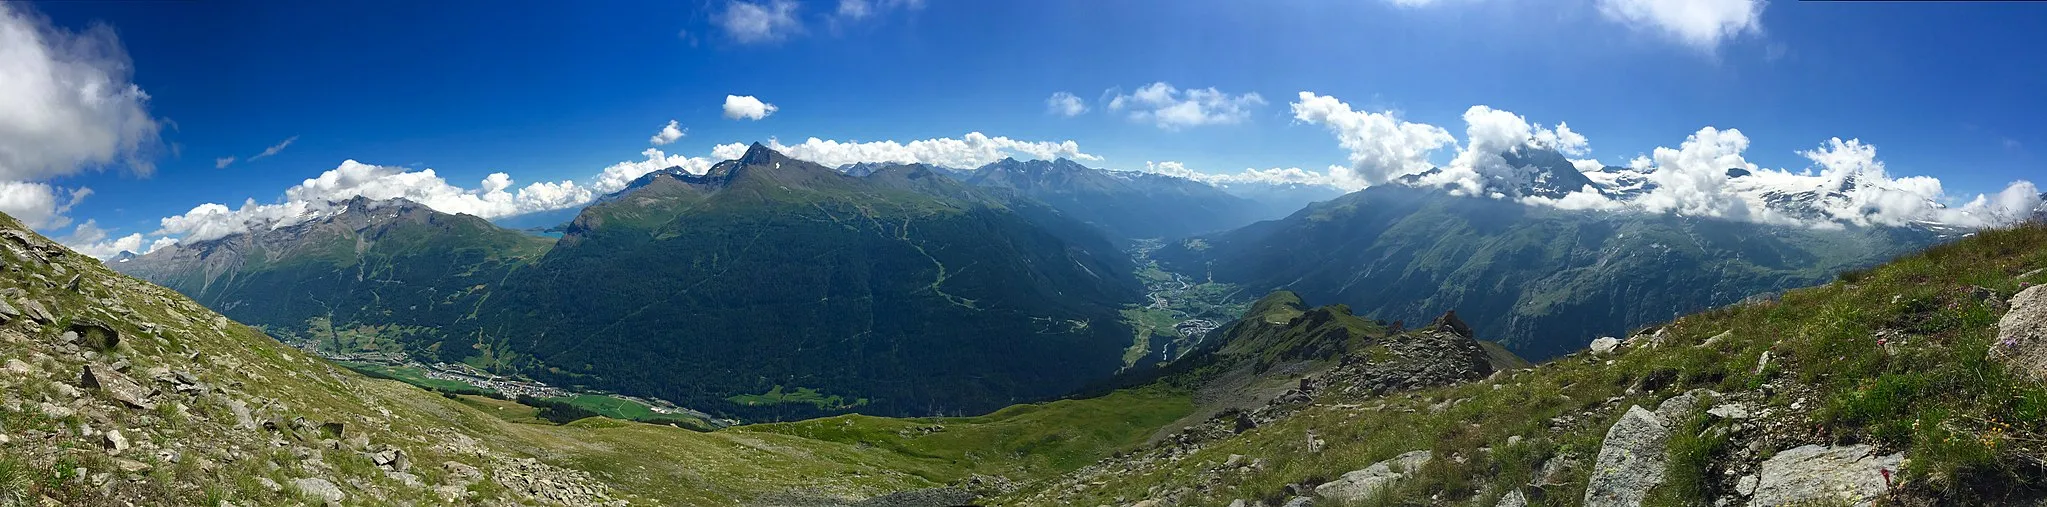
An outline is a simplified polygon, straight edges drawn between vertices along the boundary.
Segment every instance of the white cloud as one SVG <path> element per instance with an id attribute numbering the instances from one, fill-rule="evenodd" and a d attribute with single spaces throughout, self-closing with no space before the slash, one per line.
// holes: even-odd
<path id="1" fill-rule="evenodd" d="M 1449 186 L 1466 195 L 1480 195 L 1494 190 L 1487 188 L 1497 182 L 1523 182 L 1535 177 L 1507 163 L 1505 156 L 1510 150 L 1521 148 L 1553 150 L 1565 155 L 1583 155 L 1589 152 L 1589 141 L 1562 122 L 1553 130 L 1528 121 L 1515 113 L 1477 104 L 1467 109 L 1462 118 L 1466 124 L 1466 142 L 1449 164 L 1437 173 L 1423 178 L 1422 183 L 1431 186 Z"/>
<path id="2" fill-rule="evenodd" d="M 1807 227 L 1896 226 L 1928 221 L 1969 228 L 2008 224 L 2025 218 L 2043 205 L 2037 186 L 2027 181 L 2014 182 L 1992 195 L 1948 196 L 1937 177 L 1894 177 L 1877 157 L 1875 147 L 1856 140 L 1831 139 L 1814 149 L 1797 152 L 1814 165 L 1800 172 L 1760 167 L 1744 158 L 1751 140 L 1738 130 L 1708 127 L 1689 135 L 1677 148 L 1659 147 L 1609 173 L 1598 159 L 1564 159 L 1594 184 L 1555 198 L 1521 195 L 1519 202 L 1572 209 L 1665 213 Z M 1516 114 L 1479 105 L 1465 111 L 1465 141 L 1448 164 L 1433 168 L 1427 158 L 1432 151 L 1457 142 L 1448 132 L 1434 126 L 1400 121 L 1389 114 L 1359 112 L 1334 98 L 1303 92 L 1293 108 L 1297 120 L 1326 126 L 1350 154 L 1350 166 L 1334 166 L 1324 173 L 1289 174 L 1293 179 L 1353 190 L 1394 180 L 1400 175 L 1429 173 L 1415 182 L 1421 187 L 1448 188 L 1455 194 L 1501 198 L 1510 194 L 1492 184 L 1523 185 L 1534 175 L 1506 164 L 1504 154 L 1516 148 L 1548 149 L 1564 155 L 1589 155 L 1590 141 L 1561 122 L 1552 130 Z M 1259 173 L 1220 175 L 1194 173 L 1175 163 L 1152 164 L 1149 170 L 1211 182 L 1254 181 L 1278 175 Z"/>
<path id="3" fill-rule="evenodd" d="M 1401 175 L 1424 172 L 1432 168 L 1428 157 L 1436 150 L 1455 143 L 1455 139 L 1447 130 L 1431 125 L 1400 120 L 1390 112 L 1376 113 L 1355 111 L 1347 104 L 1329 96 L 1320 96 L 1310 92 L 1300 92 L 1298 101 L 1291 105 L 1295 120 L 1307 123 L 1323 125 L 1337 137 L 1340 146 L 1350 152 L 1347 179 L 1357 182 L 1359 187 L 1383 183 Z"/>
<path id="4" fill-rule="evenodd" d="M 753 96 L 744 96 L 728 95 L 723 105 L 723 113 L 725 118 L 737 120 L 741 119 L 760 120 L 776 112 L 779 108 L 772 104 L 766 103 Z"/>
<path id="5" fill-rule="evenodd" d="M 0 181 L 0 211 L 20 221 L 31 228 L 41 230 L 63 227 L 71 223 L 71 219 L 65 215 L 74 206 L 93 193 L 90 188 L 62 189 L 44 183 L 11 181 Z"/>
<path id="6" fill-rule="evenodd" d="M 1581 172 L 1588 173 L 1592 173 L 1600 171 L 1605 167 L 1605 164 L 1596 159 L 1569 159 L 1575 169 Z"/>
<path id="7" fill-rule="evenodd" d="M 609 194 L 623 189 L 636 179 L 649 173 L 673 167 L 681 167 L 684 171 L 694 174 L 702 174 L 717 161 L 711 159 L 667 154 L 660 149 L 650 148 L 642 152 L 646 160 L 620 162 L 604 168 L 596 177 L 590 188 L 598 195 Z M 738 158 L 736 156 L 724 158 Z"/>
<path id="8" fill-rule="evenodd" d="M 40 15 L 25 11 L 24 3 L 0 3 L 0 130 L 0 181 L 36 181 L 119 164 L 140 175 L 154 171 L 150 156 L 160 147 L 160 123 L 147 112 L 148 94 L 131 82 L 132 63 L 112 29 L 103 25 L 76 32 L 52 26 Z"/>
<path id="9" fill-rule="evenodd" d="M 1747 34 L 1760 34 L 1762 29 L 1760 17 L 1767 4 L 1766 0 L 1598 0 L 1598 9 L 1604 17 L 1638 30 L 1654 32 L 1673 38 L 1679 42 L 1706 51 L 1714 51 L 1723 41 Z"/>
<path id="10" fill-rule="evenodd" d="M 1727 170 L 1733 168 L 1754 171 L 1760 169 L 1742 156 L 1751 141 L 1737 129 L 1722 130 L 1708 126 L 1691 135 L 1676 149 L 1658 147 L 1647 158 L 1653 170 L 1646 176 L 1657 187 L 1636 200 L 1635 204 L 1651 212 L 1668 212 L 1691 216 L 1706 216 L 1745 220 L 1750 219 L 1753 212 L 1747 201 L 1727 189 Z"/>
<path id="11" fill-rule="evenodd" d="M 650 138 L 649 142 L 654 145 L 666 145 L 675 142 L 686 135 L 686 130 L 679 128 L 679 123 L 675 120 L 670 120 L 663 128 Z"/>
<path id="12" fill-rule="evenodd" d="M 1046 104 L 1048 113 L 1068 117 L 1073 117 L 1087 112 L 1088 108 L 1084 100 L 1069 92 L 1061 91 L 1053 94 L 1046 100 Z"/>
<path id="13" fill-rule="evenodd" d="M 732 40 L 744 44 L 766 43 L 777 42 L 802 31 L 802 26 L 797 17 L 798 4 L 792 0 L 772 0 L 764 4 L 749 1 L 731 0 L 714 21 Z"/>
<path id="14" fill-rule="evenodd" d="M 1159 128 L 1171 130 L 1197 126 L 1240 123 L 1249 117 L 1251 109 L 1267 102 L 1256 92 L 1239 95 L 1231 95 L 1213 88 L 1180 90 L 1165 82 L 1157 82 L 1141 88 L 1130 94 L 1116 94 L 1109 100 L 1108 108 L 1113 111 L 1129 111 L 1128 115 L 1134 121 L 1155 123 Z"/>
<path id="15" fill-rule="evenodd" d="M 234 156 L 215 158 L 215 165 L 216 169 L 223 169 L 234 163 L 238 158 Z"/>
<path id="16" fill-rule="evenodd" d="M 163 246 L 174 244 L 176 240 L 168 238 L 159 238 L 152 242 L 146 241 L 140 232 L 110 239 L 108 231 L 99 228 L 95 221 L 88 220 L 75 228 L 73 233 L 59 240 L 59 242 L 76 251 L 96 258 L 105 259 L 113 257 L 124 251 L 133 252 L 139 255 L 148 253 Z"/>
<path id="17" fill-rule="evenodd" d="M 246 160 L 250 162 L 275 155 L 296 141 L 300 136 L 294 135 L 274 145 L 268 147 L 258 154 L 250 157 Z"/>
<path id="18" fill-rule="evenodd" d="M 595 197 L 593 191 L 569 181 L 533 183 L 510 193 L 514 183 L 508 174 L 494 172 L 481 181 L 476 189 L 466 189 L 449 184 L 431 169 L 408 171 L 400 167 L 371 165 L 348 159 L 334 169 L 286 190 L 282 201 L 274 204 L 258 204 L 252 199 L 245 201 L 238 210 L 216 203 L 203 204 L 182 215 L 161 219 L 158 235 L 176 235 L 187 241 L 204 241 L 260 227 L 281 227 L 296 224 L 331 208 L 331 204 L 359 196 L 377 200 L 404 198 L 443 212 L 468 214 L 491 218 L 564 208 L 588 202 Z"/>
<path id="19" fill-rule="evenodd" d="M 1074 141 L 1052 142 L 1019 141 L 1004 137 L 991 137 L 979 132 L 971 132 L 959 139 L 937 138 L 900 143 L 893 141 L 863 142 L 845 142 L 812 138 L 795 145 L 785 145 L 776 140 L 768 142 L 769 147 L 790 157 L 833 167 L 862 162 L 887 163 L 921 163 L 954 168 L 975 168 L 1008 157 L 1019 157 L 1046 159 L 1061 158 L 1098 162 L 1100 157 L 1082 152 Z M 713 155 L 722 159 L 735 158 L 746 149 L 746 144 L 720 145 Z"/>

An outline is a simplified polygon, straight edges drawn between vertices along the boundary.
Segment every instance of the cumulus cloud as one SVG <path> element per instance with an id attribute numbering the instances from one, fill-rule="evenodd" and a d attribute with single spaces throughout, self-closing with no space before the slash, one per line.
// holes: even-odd
<path id="1" fill-rule="evenodd" d="M 1564 155 L 1583 155 L 1589 152 L 1589 141 L 1562 122 L 1552 129 L 1528 121 L 1521 115 L 1483 105 L 1469 107 L 1462 117 L 1466 125 L 1466 141 L 1448 165 L 1422 179 L 1422 183 L 1431 186 L 1448 186 L 1465 195 L 1480 195 L 1499 190 L 1492 187 L 1502 184 L 1513 185 L 1536 178 L 1535 174 L 1524 174 L 1524 169 L 1507 163 L 1506 156 L 1510 151 L 1524 148 L 1552 150 Z"/>
<path id="2" fill-rule="evenodd" d="M 248 158 L 247 161 L 251 162 L 275 155 L 283 150 L 296 141 L 300 136 L 294 135 L 278 143 L 268 147 L 258 154 Z"/>
<path id="3" fill-rule="evenodd" d="M 1632 160 L 1628 168 L 1648 180 L 1647 192 L 1627 200 L 1613 199 L 1588 190 L 1553 201 L 1531 198 L 1532 203 L 1584 209 L 1624 209 L 1808 227 L 1875 226 L 1903 226 L 1918 222 L 1931 222 L 1964 227 L 1985 227 L 2009 224 L 2026 218 L 2042 204 L 2037 186 L 2020 180 L 1991 195 L 1950 196 L 1937 178 L 1922 176 L 1893 177 L 1878 157 L 1875 147 L 1855 139 L 1832 138 L 1813 149 L 1797 152 L 1814 165 L 1801 171 L 1760 167 L 1743 156 L 1751 141 L 1738 130 L 1709 127 L 1698 130 L 1676 148 L 1658 147 L 1651 154 Z"/>
<path id="4" fill-rule="evenodd" d="M 1108 103 L 1108 109 L 1114 111 L 1128 111 L 1128 116 L 1134 121 L 1155 123 L 1159 128 L 1171 130 L 1197 126 L 1241 123 L 1250 116 L 1250 110 L 1267 102 L 1256 92 L 1239 95 L 1231 95 L 1213 88 L 1180 90 L 1165 82 L 1155 82 L 1128 94 L 1115 93 Z"/>
<path id="5" fill-rule="evenodd" d="M 75 32 L 56 27 L 40 15 L 26 11 L 23 3 L 0 3 L 0 68 L 7 78 L 0 80 L 0 181 L 31 182 L 119 164 L 140 175 L 155 170 L 150 158 L 160 146 L 160 124 L 148 112 L 149 95 L 130 81 L 134 69 L 112 28 L 97 26 Z"/>
<path id="6" fill-rule="evenodd" d="M 1002 137 L 991 137 L 979 132 L 971 132 L 960 138 L 936 138 L 899 143 L 895 141 L 849 142 L 811 138 L 796 145 L 785 145 L 774 139 L 767 143 L 769 147 L 790 157 L 834 167 L 862 162 L 885 163 L 922 163 L 945 167 L 964 168 L 978 167 L 1009 157 L 1019 157 L 1044 159 L 1065 158 L 1087 161 L 1099 161 L 1100 157 L 1082 152 L 1076 143 L 1070 140 L 1061 142 L 1023 141 Z M 712 154 L 719 158 L 735 158 L 746 149 L 746 144 L 735 143 L 721 146 Z"/>
<path id="7" fill-rule="evenodd" d="M 772 104 L 766 103 L 753 96 L 746 96 L 728 95 L 723 105 L 723 113 L 725 118 L 737 120 L 741 119 L 760 120 L 776 112 L 779 108 Z"/>
<path id="8" fill-rule="evenodd" d="M 737 0 L 733 0 L 727 3 L 726 9 L 717 15 L 714 21 L 732 40 L 744 44 L 771 43 L 783 40 L 791 35 L 802 31 L 802 26 L 797 17 L 798 4 L 792 0 L 774 0 L 765 3 Z"/>
<path id="9" fill-rule="evenodd" d="M 1362 186 L 1380 184 L 1399 176 L 1424 172 L 1432 168 L 1429 157 L 1435 150 L 1454 143 L 1455 139 L 1447 130 L 1428 124 L 1403 121 L 1390 112 L 1377 113 L 1356 111 L 1348 104 L 1333 97 L 1317 95 L 1311 92 L 1300 92 L 1299 101 L 1291 104 L 1295 120 L 1305 123 L 1323 125 L 1337 137 L 1340 146 L 1349 152 L 1348 176 Z"/>
<path id="10" fill-rule="evenodd" d="M 233 156 L 215 158 L 215 165 L 216 169 L 224 169 L 237 161 L 237 157 Z"/>
<path id="11" fill-rule="evenodd" d="M 1598 8 L 1603 17 L 1638 30 L 1654 32 L 1672 38 L 1681 43 L 1706 51 L 1714 51 L 1723 41 L 1747 34 L 1758 34 L 1762 31 L 1760 17 L 1767 4 L 1766 0 L 1598 0 Z"/>
<path id="12" fill-rule="evenodd" d="M 1658 147 L 1647 157 L 1651 170 L 1647 177 L 1657 187 L 1638 199 L 1635 204 L 1651 212 L 1670 212 L 1692 216 L 1709 216 L 1736 219 L 1749 219 L 1753 211 L 1748 202 L 1740 196 L 1728 191 L 1728 169 L 1740 169 L 1753 172 L 1760 168 L 1744 159 L 1743 154 L 1751 141 L 1737 129 L 1722 130 L 1708 126 L 1691 135 L 1676 149 Z"/>
<path id="13" fill-rule="evenodd" d="M 109 232 L 99 227 L 95 221 L 88 220 L 76 227 L 72 234 L 59 238 L 59 242 L 74 250 L 92 257 L 104 259 L 113 257 L 124 251 L 135 253 L 139 255 L 148 253 L 160 247 L 175 243 L 175 239 L 161 238 L 153 242 L 146 241 L 143 234 L 135 233 L 111 239 Z"/>
<path id="14" fill-rule="evenodd" d="M 618 162 L 601 170 L 590 187 L 598 195 L 607 194 L 621 190 L 640 177 L 653 172 L 673 167 L 679 167 L 686 172 L 694 174 L 703 174 L 717 161 L 711 159 L 668 154 L 659 149 L 649 148 L 641 153 L 648 158 L 644 160 Z"/>
<path id="15" fill-rule="evenodd" d="M 1527 204 L 1576 209 L 1665 213 L 1807 227 L 1900 226 L 1925 221 L 1965 227 L 2001 226 L 2028 217 L 2043 205 L 2036 185 L 2020 180 L 1991 195 L 1949 196 L 1938 179 L 1924 176 L 1894 177 L 1878 157 L 1874 146 L 1855 140 L 1830 139 L 1814 149 L 1797 152 L 1813 164 L 1800 172 L 1762 167 L 1744 158 L 1751 140 L 1738 130 L 1703 127 L 1674 147 L 1659 147 L 1611 171 L 1595 158 L 1568 158 L 1590 154 L 1590 141 L 1561 121 L 1552 129 L 1510 112 L 1478 104 L 1464 112 L 1465 138 L 1451 162 L 1436 168 L 1427 159 L 1432 151 L 1457 142 L 1447 131 L 1430 125 L 1405 122 L 1386 114 L 1356 111 L 1334 98 L 1303 92 L 1293 108 L 1297 121 L 1326 126 L 1350 154 L 1351 165 L 1291 175 L 1292 179 L 1351 190 L 1394 181 L 1407 174 L 1417 186 L 1450 189 L 1453 194 L 1499 198 L 1510 196 Z M 1503 187 L 1529 184 L 1547 176 L 1526 165 L 1509 165 L 1506 155 L 1522 149 L 1554 151 L 1593 184 L 1562 194 L 1524 195 Z M 1159 163 L 1149 170 L 1217 183 L 1275 177 L 1271 174 L 1218 175 L 1193 173 L 1176 164 Z"/>
<path id="16" fill-rule="evenodd" d="M 331 208 L 333 204 L 359 196 L 377 200 L 404 198 L 447 213 L 461 213 L 491 218 L 564 208 L 588 202 L 594 197 L 593 191 L 569 181 L 532 183 L 512 193 L 513 181 L 506 173 L 492 173 L 482 180 L 475 189 L 466 189 L 450 184 L 431 169 L 409 171 L 401 167 L 373 165 L 347 160 L 335 168 L 286 190 L 282 202 L 261 205 L 251 198 L 235 209 L 216 203 L 201 204 L 184 214 L 162 219 L 157 235 L 181 237 L 185 241 L 205 241 L 260 227 L 281 227 L 299 223 Z"/>
<path id="17" fill-rule="evenodd" d="M 675 120 L 670 120 L 663 128 L 650 138 L 649 142 L 656 146 L 669 144 L 678 140 L 686 135 L 686 130 L 679 128 L 679 123 Z"/>
<path id="18" fill-rule="evenodd" d="M 74 206 L 93 193 L 90 188 L 64 189 L 36 182 L 0 181 L 0 210 L 32 228 L 40 230 L 63 227 L 71 223 L 71 219 L 65 215 Z"/>
<path id="19" fill-rule="evenodd" d="M 1062 91 L 1052 94 L 1046 101 L 1047 113 L 1068 117 L 1073 117 L 1086 113 L 1088 108 L 1084 100 L 1069 92 Z"/>

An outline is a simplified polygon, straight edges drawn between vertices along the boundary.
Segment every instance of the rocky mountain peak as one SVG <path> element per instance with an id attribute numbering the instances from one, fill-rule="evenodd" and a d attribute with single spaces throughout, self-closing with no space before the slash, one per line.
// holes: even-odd
<path id="1" fill-rule="evenodd" d="M 1431 327 L 1453 333 L 1466 338 L 1473 338 L 1475 335 L 1471 327 L 1458 317 L 1455 310 L 1450 310 L 1433 321 Z"/>
<path id="2" fill-rule="evenodd" d="M 782 155 L 759 142 L 754 142 L 749 147 L 747 151 L 737 160 L 743 165 L 756 165 L 770 163 L 776 158 L 780 158 Z"/>

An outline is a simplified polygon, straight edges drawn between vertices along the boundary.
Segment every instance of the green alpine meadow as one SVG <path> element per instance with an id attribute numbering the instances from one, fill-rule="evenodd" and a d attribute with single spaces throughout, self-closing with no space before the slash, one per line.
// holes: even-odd
<path id="1" fill-rule="evenodd" d="M 0 0 L 0 507 L 669 507 L 1814 507 L 2047 506 L 2047 193 L 2039 186 L 2047 113 L 2047 3 L 1688 0 L 1013 1 L 885 0 L 139 2 Z"/>

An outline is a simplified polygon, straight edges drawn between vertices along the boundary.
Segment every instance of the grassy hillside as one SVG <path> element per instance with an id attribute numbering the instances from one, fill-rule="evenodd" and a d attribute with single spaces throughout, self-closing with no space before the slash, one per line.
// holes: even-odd
<path id="1" fill-rule="evenodd" d="M 703 176 L 654 173 L 631 189 L 586 209 L 556 248 L 506 281 L 475 317 L 450 327 L 439 349 L 443 360 L 457 360 L 483 349 L 512 351 L 522 372 L 548 382 L 666 399 L 692 408 L 750 420 L 789 420 L 851 412 L 888 415 L 978 414 L 1019 402 L 1056 398 L 1084 383 L 1114 373 L 1132 336 L 1117 309 L 1139 298 L 1129 259 L 1103 241 L 1077 242 L 1061 230 L 1084 227 L 1054 214 L 1030 215 L 927 168 L 894 165 L 857 178 L 757 147 L 744 158 L 722 163 Z"/>
<path id="2" fill-rule="evenodd" d="M 486 505 L 627 502 L 640 505 L 727 505 L 800 501 L 846 503 L 895 491 L 942 486 L 977 469 L 1060 472 L 1131 443 L 1144 422 L 1167 418 L 1178 408 L 1170 396 L 1137 393 L 1018 409 L 981 418 L 925 421 L 863 420 L 882 428 L 944 423 L 951 431 L 903 440 L 903 449 L 1030 448 L 1027 443 L 1004 441 L 1002 435 L 1057 435 L 1050 425 L 1085 417 L 1131 425 L 1122 431 L 1103 423 L 1093 439 L 1060 439 L 1060 453 L 978 453 L 973 467 L 961 463 L 962 450 L 911 454 L 861 441 L 817 439 L 751 427 L 710 433 L 597 418 L 561 425 L 540 423 L 526 406 L 474 396 L 443 397 L 394 380 L 375 380 L 301 352 L 215 314 L 173 291 L 119 275 L 0 216 L 0 256 L 11 269 L 0 276 L 0 358 L 0 388 L 0 504 L 120 505 L 287 505 L 322 502 L 299 488 L 336 491 L 348 505 L 469 503 Z M 95 384 L 80 381 L 86 367 L 97 373 Z M 400 462 L 378 461 L 400 454 Z"/>
<path id="3" fill-rule="evenodd" d="M 1906 460 L 1877 499 L 1894 505 L 2010 505 L 2035 503 L 2047 490 L 2038 470 L 2047 453 L 2047 389 L 1991 360 L 2005 300 L 2023 288 L 2047 281 L 2047 225 L 1992 231 L 1770 300 L 1740 304 L 1678 318 L 1636 335 L 1608 356 L 1585 352 L 1471 383 L 1386 396 L 1319 394 L 1290 415 L 1238 434 L 1190 443 L 1170 441 L 1001 498 L 995 505 L 1090 505 L 1162 500 L 1164 505 L 1222 505 L 1238 498 L 1276 504 L 1346 473 L 1409 451 L 1432 450 L 1435 458 L 1367 504 L 1489 504 L 1512 493 L 1538 505 L 1578 505 L 1608 430 L 1631 405 L 1655 409 L 1662 401 L 1698 388 L 1718 391 L 1704 406 L 1678 406 L 1663 481 L 1647 498 L 1648 505 L 1716 505 L 1716 501 L 1746 502 L 1739 478 L 1756 474 L 1760 462 L 1797 446 L 1870 444 L 1873 454 L 1903 453 Z M 1696 411 L 1719 404 L 1746 407 L 1746 419 L 1710 417 Z"/>

